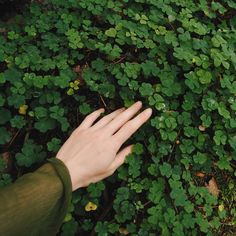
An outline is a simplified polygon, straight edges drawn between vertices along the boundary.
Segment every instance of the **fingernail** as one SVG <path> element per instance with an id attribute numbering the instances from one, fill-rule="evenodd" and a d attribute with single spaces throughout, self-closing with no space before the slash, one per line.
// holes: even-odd
<path id="1" fill-rule="evenodd" d="M 150 116 L 151 116 L 152 112 L 152 110 L 153 109 L 149 108 L 144 111 L 145 115 Z"/>
<path id="2" fill-rule="evenodd" d="M 142 105 L 142 101 L 139 101 L 137 102 L 136 103 L 137 106 Z"/>

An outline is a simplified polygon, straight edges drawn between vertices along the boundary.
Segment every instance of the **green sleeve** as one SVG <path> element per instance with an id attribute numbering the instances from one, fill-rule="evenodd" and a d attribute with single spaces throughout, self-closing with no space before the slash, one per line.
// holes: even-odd
<path id="1" fill-rule="evenodd" d="M 13 184 L 0 188 L 0 235 L 9 236 L 27 236 L 35 235 L 45 236 L 45 235 L 49 236 L 54 235 L 58 232 L 66 214 L 72 197 L 72 185 L 70 176 L 67 168 L 62 161 L 56 158 L 47 159 L 47 162 L 35 171 L 24 175 L 17 179 Z"/>

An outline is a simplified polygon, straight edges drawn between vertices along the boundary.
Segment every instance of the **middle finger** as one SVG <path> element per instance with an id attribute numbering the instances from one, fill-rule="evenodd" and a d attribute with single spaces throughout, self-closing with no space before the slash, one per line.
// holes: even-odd
<path id="1" fill-rule="evenodd" d="M 130 107 L 121 113 L 115 118 L 107 125 L 104 127 L 105 131 L 104 131 L 107 135 L 111 136 L 112 135 L 120 128 L 130 119 L 140 110 L 142 106 L 142 102 L 140 101 L 139 101 L 135 103 Z"/>

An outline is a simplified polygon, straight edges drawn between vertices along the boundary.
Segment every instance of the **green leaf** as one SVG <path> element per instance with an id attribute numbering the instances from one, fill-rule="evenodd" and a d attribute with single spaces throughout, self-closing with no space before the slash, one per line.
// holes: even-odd
<path id="1" fill-rule="evenodd" d="M 172 187 L 172 190 L 170 194 L 171 198 L 174 199 L 176 207 L 177 206 L 184 206 L 186 205 L 187 197 L 185 192 L 183 188 L 174 187 L 173 189 Z"/>
<path id="2" fill-rule="evenodd" d="M 0 187 L 6 186 L 12 183 L 13 183 L 13 179 L 10 174 L 2 174 L 2 175 L 0 179 Z"/>
<path id="3" fill-rule="evenodd" d="M 230 113 L 226 108 L 224 103 L 222 102 L 220 102 L 218 107 L 218 111 L 220 115 L 224 117 L 225 119 L 229 119 L 230 117 Z"/>
<path id="4" fill-rule="evenodd" d="M 10 68 L 6 70 L 5 70 L 4 74 L 4 78 L 0 76 L 0 84 L 2 80 L 3 84 L 5 81 L 6 80 L 10 82 L 12 84 L 16 83 L 15 82 L 20 80 L 22 76 L 22 72 L 14 68 Z"/>
<path id="5" fill-rule="evenodd" d="M 130 175 L 133 179 L 134 178 L 138 177 L 141 173 L 140 169 L 141 169 L 142 160 L 140 158 L 133 156 L 135 155 L 130 154 L 130 157 L 127 158 L 125 162 L 128 164 L 128 169 L 129 177 Z"/>
<path id="6" fill-rule="evenodd" d="M 51 130 L 55 128 L 56 127 L 56 123 L 54 119 L 48 118 L 43 118 L 39 120 L 40 121 L 35 122 L 34 127 L 38 130 L 43 133 L 48 132 L 46 131 Z"/>
<path id="7" fill-rule="evenodd" d="M 9 110 L 4 108 L 0 108 L 0 125 L 7 123 L 11 118 L 11 114 Z"/>
<path id="8" fill-rule="evenodd" d="M 92 109 L 90 105 L 86 103 L 84 103 L 79 106 L 79 110 L 81 114 L 86 115 L 92 112 Z"/>
<path id="9" fill-rule="evenodd" d="M 6 81 L 6 77 L 5 79 L 4 73 L 0 73 L 0 84 L 4 84 Z"/>
<path id="10" fill-rule="evenodd" d="M 236 151 L 236 135 L 235 135 L 231 137 L 230 136 L 229 142 L 230 146 Z"/>
<path id="11" fill-rule="evenodd" d="M 17 153 L 15 157 L 16 157 L 17 164 L 20 166 L 30 167 L 33 164 L 37 162 L 42 162 L 46 156 L 46 154 L 43 150 L 42 152 L 42 146 L 34 143 L 33 140 L 29 139 L 24 143 L 23 149 L 22 147 L 21 152 L 22 153 Z"/>
<path id="12" fill-rule="evenodd" d="M 92 68 L 96 70 L 97 72 L 101 72 L 104 71 L 105 67 L 105 65 L 104 61 L 99 58 L 97 58 L 97 59 L 91 62 Z"/>
<path id="13" fill-rule="evenodd" d="M 5 99 L 1 94 L 0 96 L 0 107 L 4 105 L 5 101 Z"/>
<path id="14" fill-rule="evenodd" d="M 62 229 L 62 235 L 64 236 L 75 235 L 78 229 L 78 222 L 74 220 L 76 219 L 72 218 L 71 220 L 64 223 L 63 222 Z"/>
<path id="15" fill-rule="evenodd" d="M 197 71 L 197 74 L 199 78 L 200 83 L 205 84 L 210 84 L 212 79 L 212 75 L 209 71 L 201 70 L 201 69 Z"/>
<path id="16" fill-rule="evenodd" d="M 105 187 L 104 183 L 101 180 L 100 182 L 88 184 L 90 185 L 87 187 L 87 191 L 88 191 L 90 197 L 93 198 L 97 198 L 101 196 Z"/>
<path id="17" fill-rule="evenodd" d="M 109 37 L 116 37 L 117 32 L 115 28 L 111 28 L 107 30 L 106 29 L 105 34 Z"/>
<path id="18" fill-rule="evenodd" d="M 163 165 L 160 165 L 160 171 L 162 175 L 168 177 L 169 178 L 170 177 L 172 173 L 172 169 L 170 164 L 165 162 L 164 161 Z"/>
<path id="19" fill-rule="evenodd" d="M 38 107 L 35 108 L 35 112 L 34 113 L 36 118 L 39 119 L 44 118 L 42 117 L 47 117 L 48 113 L 48 110 L 46 108 L 38 106 Z"/>
<path id="20" fill-rule="evenodd" d="M 0 144 L 4 144 L 10 141 L 11 138 L 10 134 L 5 127 L 0 127 Z"/>
<path id="21" fill-rule="evenodd" d="M 203 164 L 208 160 L 206 159 L 208 159 L 206 154 L 204 153 L 197 152 L 197 154 L 193 156 L 193 158 L 194 162 L 202 165 Z"/>
<path id="22" fill-rule="evenodd" d="M 68 29 L 70 30 L 66 31 L 65 35 L 67 36 L 69 42 L 69 46 L 73 49 L 81 48 L 85 45 L 82 42 L 82 40 L 79 33 L 76 29 Z"/>
<path id="23" fill-rule="evenodd" d="M 139 87 L 139 92 L 140 92 L 142 96 L 150 96 L 154 93 L 154 89 L 153 89 L 151 84 L 149 83 L 142 83 L 140 89 Z"/>
<path id="24" fill-rule="evenodd" d="M 153 203 L 158 204 L 160 203 L 160 201 L 163 197 L 164 196 L 165 182 L 163 178 L 158 178 L 157 180 L 151 181 L 151 187 L 149 188 L 148 199 L 150 199 Z"/>
<path id="25" fill-rule="evenodd" d="M 217 163 L 218 167 L 223 170 L 226 169 L 224 170 L 228 170 L 232 171 L 233 170 L 231 166 L 230 167 L 230 162 L 232 159 L 232 157 L 226 156 L 221 156 L 218 162 Z"/>
<path id="26" fill-rule="evenodd" d="M 175 118 L 171 117 L 169 117 L 164 120 L 166 127 L 173 130 L 174 129 L 177 127 L 177 123 Z"/>
<path id="27" fill-rule="evenodd" d="M 54 152 L 58 152 L 61 146 L 61 140 L 57 138 L 52 138 L 51 141 L 50 140 L 47 144 L 48 151 Z"/>
<path id="28" fill-rule="evenodd" d="M 24 117 L 17 115 L 10 120 L 11 126 L 19 129 L 23 128 L 26 124 L 26 119 L 25 121 Z"/>
<path id="29" fill-rule="evenodd" d="M 216 133 L 215 134 L 213 138 L 216 144 L 217 145 L 221 145 L 221 144 L 225 145 L 227 140 L 227 136 L 225 134 L 222 130 L 218 130 L 214 132 Z"/>
<path id="30" fill-rule="evenodd" d="M 140 155 L 144 152 L 143 145 L 141 143 L 137 143 L 133 146 L 132 151 L 132 153 L 134 153 L 138 155 Z"/>

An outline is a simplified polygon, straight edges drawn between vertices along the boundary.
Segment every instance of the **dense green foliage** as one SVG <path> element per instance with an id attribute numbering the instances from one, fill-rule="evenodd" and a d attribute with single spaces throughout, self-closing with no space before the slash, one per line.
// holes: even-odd
<path id="1" fill-rule="evenodd" d="M 220 234 L 233 235 L 236 231 L 236 195 L 235 191 L 236 161 L 236 84 L 235 76 L 236 62 L 236 3 L 232 0 L 219 1 L 151 0 L 123 0 L 119 1 L 105 0 L 53 0 L 31 4 L 22 15 L 18 15 L 7 24 L 2 22 L 0 28 L 0 143 L 4 151 L 10 151 L 13 157 L 17 173 L 25 172 L 40 165 L 46 157 L 55 155 L 60 146 L 76 126 L 92 111 L 105 105 L 108 113 L 124 105 L 127 107 L 137 100 L 142 100 L 145 107 L 153 108 L 152 118 L 128 142 L 136 143 L 134 153 L 129 156 L 125 164 L 112 176 L 105 180 L 74 192 L 72 204 L 59 235 L 85 235 L 90 232 L 94 235 L 114 235 L 125 234 L 146 236 L 165 235 L 213 235 Z M 197 171 L 216 177 L 221 192 L 218 198 L 208 193 L 202 178 L 195 175 Z M 0 185 L 9 184 L 15 177 L 4 172 Z M 84 208 L 89 201 L 98 206 L 96 210 L 88 212 Z M 4 164 L 1 160 L 0 167 L 3 170 Z"/>

